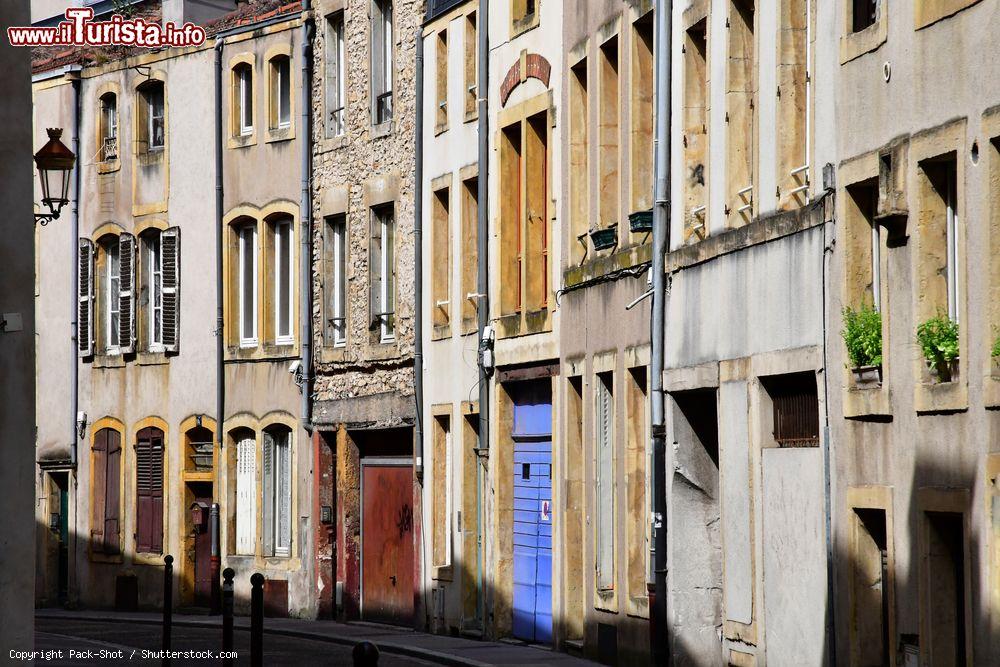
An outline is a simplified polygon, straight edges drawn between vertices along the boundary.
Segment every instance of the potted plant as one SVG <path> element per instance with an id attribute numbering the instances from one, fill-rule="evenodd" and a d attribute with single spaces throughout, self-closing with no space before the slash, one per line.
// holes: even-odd
<path id="1" fill-rule="evenodd" d="M 651 232 L 653 224 L 653 212 L 651 208 L 650 210 L 633 212 L 629 216 L 630 231 L 633 233 L 638 233 Z"/>
<path id="2" fill-rule="evenodd" d="M 880 312 L 872 306 L 864 304 L 858 309 L 845 307 L 842 312 L 844 327 L 841 333 L 845 343 L 856 386 L 868 386 L 880 384 L 882 380 L 882 322 Z"/>
<path id="3" fill-rule="evenodd" d="M 929 369 L 937 378 L 939 382 L 951 382 L 957 373 L 957 365 L 959 357 L 959 325 L 944 312 L 939 311 L 937 315 L 920 324 L 917 328 L 917 339 Z"/>
<path id="4" fill-rule="evenodd" d="M 613 248 L 617 243 L 617 223 L 613 223 L 607 227 L 590 230 L 590 236 L 595 250 L 603 250 Z"/>

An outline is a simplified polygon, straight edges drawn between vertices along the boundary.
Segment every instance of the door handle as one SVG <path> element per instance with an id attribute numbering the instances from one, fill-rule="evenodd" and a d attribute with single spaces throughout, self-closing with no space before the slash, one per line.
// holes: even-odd
<path id="1" fill-rule="evenodd" d="M 393 586 L 396 586 L 396 581 L 397 579 L 395 575 L 392 575 L 389 577 L 391 581 Z"/>

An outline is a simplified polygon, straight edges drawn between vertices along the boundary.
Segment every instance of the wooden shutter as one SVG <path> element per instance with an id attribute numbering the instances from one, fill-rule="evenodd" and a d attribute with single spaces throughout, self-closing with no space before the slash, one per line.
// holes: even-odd
<path id="1" fill-rule="evenodd" d="M 94 436 L 91 459 L 92 471 L 91 507 L 92 514 L 91 523 L 91 551 L 98 552 L 104 552 L 105 506 L 107 491 L 107 441 L 108 429 L 100 429 Z"/>
<path id="2" fill-rule="evenodd" d="M 287 557 L 291 555 L 291 445 L 291 431 L 284 431 L 276 442 L 275 455 L 277 478 L 276 486 L 277 496 L 277 527 L 275 541 L 275 555 Z"/>
<path id="3" fill-rule="evenodd" d="M 598 403 L 598 444 L 597 479 L 598 515 L 597 528 L 598 542 L 596 570 L 599 590 L 608 590 L 614 588 L 614 558 L 613 551 L 614 547 L 613 450 L 613 395 L 610 383 L 614 380 L 609 376 L 606 380 L 601 378 L 597 379 Z"/>
<path id="4" fill-rule="evenodd" d="M 387 330 L 393 336 L 395 332 L 395 280 L 394 245 L 395 225 L 394 208 L 387 208 L 383 213 L 387 220 L 385 236 L 382 240 L 382 251 L 385 256 L 386 272 L 384 279 L 388 281 L 386 288 L 386 303 L 384 307 L 384 312 L 388 313 L 386 322 Z"/>
<path id="5" fill-rule="evenodd" d="M 88 239 L 82 238 L 79 241 L 78 276 L 78 309 L 77 322 L 78 352 L 81 357 L 88 357 L 94 354 L 94 328 L 93 315 L 94 293 L 94 243 Z"/>
<path id="6" fill-rule="evenodd" d="M 109 554 L 118 554 L 120 550 L 120 513 L 121 509 L 120 496 L 121 446 L 121 437 L 119 432 L 107 428 L 107 451 L 106 496 L 104 518 L 104 553 Z"/>
<path id="7" fill-rule="evenodd" d="M 162 291 L 162 334 L 165 351 L 175 353 L 179 351 L 180 279 L 180 231 L 178 227 L 171 227 L 161 233 Z"/>
<path id="8" fill-rule="evenodd" d="M 240 440 L 237 446 L 237 527 L 237 554 L 254 554 L 256 511 L 255 480 L 256 476 L 255 457 L 255 442 L 253 436 L 248 434 Z"/>
<path id="9" fill-rule="evenodd" d="M 162 553 L 163 541 L 163 484 L 164 450 L 163 433 L 158 429 L 154 429 L 150 442 L 152 458 L 151 497 L 152 510 L 150 539 L 151 553 Z"/>
<path id="10" fill-rule="evenodd" d="M 379 315 L 382 310 L 380 305 L 381 287 L 381 265 L 382 239 L 380 213 L 373 211 L 371 216 L 369 254 L 370 298 L 370 329 L 376 330 L 381 322 Z"/>
<path id="11" fill-rule="evenodd" d="M 139 431 L 136 447 L 136 548 L 140 553 L 161 553 L 163 533 L 163 432 L 155 428 L 147 428 Z"/>
<path id="12" fill-rule="evenodd" d="M 135 274 L 135 237 L 127 233 L 122 233 L 119 238 L 119 253 L 120 283 L 118 299 L 119 299 L 119 336 L 120 352 L 125 355 L 135 351 L 135 300 L 134 296 Z"/>
<path id="13" fill-rule="evenodd" d="M 275 444 L 273 436 L 270 432 L 265 431 L 263 435 L 263 487 L 262 492 L 264 505 L 263 510 L 263 549 L 265 555 L 274 555 L 275 539 Z"/>

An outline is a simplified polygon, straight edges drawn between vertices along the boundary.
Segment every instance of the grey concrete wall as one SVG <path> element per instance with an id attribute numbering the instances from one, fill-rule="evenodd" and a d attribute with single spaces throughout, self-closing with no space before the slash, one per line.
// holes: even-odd
<path id="1" fill-rule="evenodd" d="M 0 240 L 0 264 L 3 268 L 0 289 L 0 315 L 6 323 L 0 331 L 0 421 L 4 436 L 0 451 L 4 463 L 0 470 L 0 516 L 4 517 L 4 530 L 0 540 L 0 648 L 5 656 L 12 650 L 33 650 L 33 608 L 34 579 L 32 572 L 34 557 L 32 495 L 33 452 L 35 392 L 35 344 L 36 322 L 33 305 L 33 279 L 37 228 L 33 222 L 31 199 L 34 170 L 28 166 L 31 156 L 46 140 L 44 133 L 32 133 L 28 50 L 11 48 L 5 40 L 0 40 L 0 86 L 5 92 L 5 102 L 0 108 L 0 153 L 6 157 L 0 165 L 0 210 L 6 212 Z M 0 10 L 0 25 L 26 25 L 29 19 L 27 3 L 6 3 Z M 18 317 L 22 326 L 17 330 L 13 321 Z"/>

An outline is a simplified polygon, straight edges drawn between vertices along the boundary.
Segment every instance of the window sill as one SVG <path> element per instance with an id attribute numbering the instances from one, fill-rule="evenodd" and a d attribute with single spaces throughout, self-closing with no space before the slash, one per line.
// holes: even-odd
<path id="1" fill-rule="evenodd" d="M 960 368 L 958 376 L 950 382 L 931 382 L 921 381 L 915 384 L 914 391 L 914 401 L 916 412 L 920 414 L 934 414 L 960 412 L 968 409 L 968 393 L 965 378 L 966 374 L 964 368 Z"/>
<path id="2" fill-rule="evenodd" d="M 370 361 L 382 361 L 393 360 L 399 358 L 400 354 L 398 346 L 398 341 L 394 341 L 383 343 L 374 341 L 367 347 L 365 360 Z"/>
<path id="3" fill-rule="evenodd" d="M 465 111 L 463 118 L 463 123 L 469 123 L 478 120 L 478 109 L 474 108 L 473 110 L 469 110 Z"/>
<path id="4" fill-rule="evenodd" d="M 435 325 L 432 327 L 431 340 L 434 341 L 450 338 L 452 334 L 452 331 L 450 323 L 449 324 Z"/>
<path id="5" fill-rule="evenodd" d="M 876 50 L 887 41 L 887 17 L 883 16 L 872 25 L 860 31 L 842 35 L 840 43 L 840 60 L 841 66 L 863 55 Z"/>
<path id="6" fill-rule="evenodd" d="M 524 313 L 518 312 L 500 316 L 497 320 L 497 338 L 511 338 L 526 335 L 551 332 L 551 314 L 546 308 L 541 310 Z"/>
<path id="7" fill-rule="evenodd" d="M 453 567 L 449 564 L 444 566 L 432 566 L 432 580 L 438 581 L 451 582 L 453 581 Z"/>
<path id="8" fill-rule="evenodd" d="M 535 11 L 534 13 L 523 17 L 519 19 L 512 19 L 511 28 L 511 40 L 533 29 L 539 25 L 539 12 Z"/>
<path id="9" fill-rule="evenodd" d="M 993 374 L 985 378 L 984 395 L 984 401 L 987 409 L 1000 409 L 1000 376 Z"/>
<path id="10" fill-rule="evenodd" d="M 869 420 L 876 420 L 892 416 L 890 404 L 890 394 L 888 386 L 884 383 L 868 387 L 858 387 L 853 384 L 854 380 L 850 376 L 850 371 L 846 371 L 844 375 L 843 408 L 845 418 L 862 421 Z"/>
<path id="11" fill-rule="evenodd" d="M 138 565 L 164 567 L 164 554 L 136 552 L 133 558 L 133 564 Z"/>
<path id="12" fill-rule="evenodd" d="M 252 347 L 228 347 L 225 356 L 225 362 L 281 361 L 296 359 L 298 355 L 297 346 L 292 345 L 284 346 L 276 346 L 269 343 Z"/>
<path id="13" fill-rule="evenodd" d="M 97 163 L 98 174 L 107 174 L 116 172 L 120 170 L 121 164 L 119 158 L 114 158 L 116 159 L 102 161 Z"/>
<path id="14" fill-rule="evenodd" d="M 319 348 L 319 355 L 318 362 L 323 364 L 342 363 L 350 360 L 346 345 L 337 347 L 325 345 Z"/>
<path id="15" fill-rule="evenodd" d="M 348 135 L 344 134 L 339 135 L 322 139 L 317 142 L 317 149 L 318 153 L 323 153 L 337 150 L 349 145 Z"/>
<path id="16" fill-rule="evenodd" d="M 93 368 L 124 368 L 126 365 L 123 355 L 119 354 L 96 354 L 93 358 Z"/>
<path id="17" fill-rule="evenodd" d="M 227 141 L 227 148 L 234 149 L 244 148 L 256 145 L 257 141 L 256 133 L 246 135 L 242 135 L 230 136 Z"/>
<path id="18" fill-rule="evenodd" d="M 448 125 L 445 121 L 445 123 L 440 123 L 435 125 L 434 134 L 435 137 L 439 136 L 444 133 L 448 130 Z"/>
<path id="19" fill-rule="evenodd" d="M 981 0 L 918 0 L 914 5 L 914 30 L 921 30 L 939 21 L 954 15 L 976 4 Z"/>
<path id="20" fill-rule="evenodd" d="M 266 143 L 273 143 L 293 140 L 295 137 L 295 129 L 293 124 L 287 127 L 275 128 L 268 128 L 266 140 Z"/>
<path id="21" fill-rule="evenodd" d="M 165 149 L 161 147 L 161 148 L 150 149 L 138 152 L 136 157 L 139 166 L 145 167 L 159 164 L 165 161 Z"/>
<path id="22" fill-rule="evenodd" d="M 478 322 L 476 318 L 463 318 L 462 323 L 461 334 L 459 335 L 465 336 L 478 333 Z"/>
<path id="23" fill-rule="evenodd" d="M 372 124 L 370 131 L 370 139 L 376 139 L 383 138 L 392 134 L 393 127 L 392 126 L 392 119 L 379 124 Z"/>
<path id="24" fill-rule="evenodd" d="M 169 363 L 169 360 L 164 351 L 147 351 L 145 352 L 139 352 L 137 356 L 137 364 L 141 366 L 164 365 Z"/>

